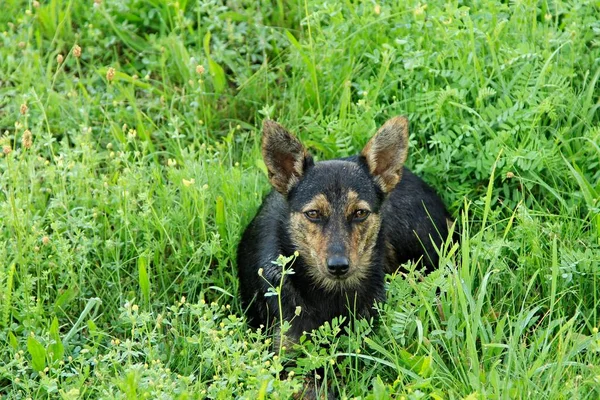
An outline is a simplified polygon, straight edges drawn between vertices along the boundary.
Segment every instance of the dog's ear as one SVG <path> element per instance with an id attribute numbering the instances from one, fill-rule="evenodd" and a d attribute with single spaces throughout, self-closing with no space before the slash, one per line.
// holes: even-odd
<path id="1" fill-rule="evenodd" d="M 306 168 L 312 163 L 312 158 L 298 139 L 289 132 L 282 126 L 275 122 L 270 120 L 264 120 L 263 125 L 262 153 L 268 172 L 269 179 L 273 187 L 283 195 L 287 195 L 291 188 L 298 183 L 304 173 Z"/>
<path id="2" fill-rule="evenodd" d="M 372 176 L 374 177 L 377 183 L 385 193 L 391 192 L 401 179 L 404 164 L 408 154 L 408 120 L 404 117 L 399 116 L 388 120 L 370 140 L 361 152 Z"/>

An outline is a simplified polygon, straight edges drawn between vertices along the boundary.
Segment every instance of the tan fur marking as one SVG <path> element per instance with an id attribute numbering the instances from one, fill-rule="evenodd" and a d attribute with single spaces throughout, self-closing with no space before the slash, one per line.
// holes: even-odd
<path id="1" fill-rule="evenodd" d="M 359 194 L 352 190 L 348 190 L 347 199 L 345 210 L 345 215 L 348 217 L 352 215 L 355 212 L 360 209 L 371 211 L 369 204 L 365 201 L 359 199 Z"/>
<path id="2" fill-rule="evenodd" d="M 326 263 L 328 242 L 328 238 L 324 235 L 320 225 L 310 222 L 303 213 L 294 213 L 291 215 L 290 234 L 292 240 L 300 254 L 308 265 L 308 273 L 318 282 L 326 280 L 328 275 Z"/>
<path id="3" fill-rule="evenodd" d="M 406 160 L 408 153 L 408 120 L 404 117 L 394 117 L 386 122 L 369 141 L 360 154 L 365 157 L 371 173 L 384 192 L 388 193 L 397 185 L 401 178 L 403 166 Z"/>
<path id="4" fill-rule="evenodd" d="M 372 252 L 377 240 L 377 236 L 380 229 L 380 217 L 376 214 L 372 214 L 362 222 L 353 224 L 350 239 L 350 243 L 348 243 L 348 250 L 351 269 L 353 273 L 347 280 L 349 285 L 354 283 L 359 284 L 366 275 L 371 265 L 371 260 Z"/>
<path id="5" fill-rule="evenodd" d="M 316 210 L 320 212 L 324 216 L 330 216 L 332 212 L 332 207 L 330 203 L 324 194 L 318 194 L 307 204 L 303 207 L 302 211 L 305 212 L 312 210 Z"/>

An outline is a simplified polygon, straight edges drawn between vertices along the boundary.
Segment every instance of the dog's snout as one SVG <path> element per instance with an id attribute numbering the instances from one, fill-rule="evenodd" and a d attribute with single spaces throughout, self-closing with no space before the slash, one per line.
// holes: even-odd
<path id="1" fill-rule="evenodd" d="M 327 259 L 327 268 L 329 272 L 337 277 L 341 277 L 347 273 L 349 269 L 349 261 L 347 257 L 338 255 L 334 255 Z"/>

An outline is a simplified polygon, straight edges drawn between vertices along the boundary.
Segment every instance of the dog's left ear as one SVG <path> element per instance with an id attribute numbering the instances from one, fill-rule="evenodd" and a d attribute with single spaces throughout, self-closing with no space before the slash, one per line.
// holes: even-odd
<path id="1" fill-rule="evenodd" d="M 273 187 L 283 195 L 287 195 L 292 188 L 298 183 L 308 167 L 313 163 L 312 158 L 299 140 L 278 123 L 266 119 L 263 123 L 262 154 L 268 172 L 269 179 Z"/>
<path id="2" fill-rule="evenodd" d="M 375 179 L 385 194 L 391 192 L 401 179 L 404 164 L 408 154 L 408 121 L 405 117 L 399 116 L 388 120 L 369 141 L 360 154 L 365 160 L 371 174 Z"/>

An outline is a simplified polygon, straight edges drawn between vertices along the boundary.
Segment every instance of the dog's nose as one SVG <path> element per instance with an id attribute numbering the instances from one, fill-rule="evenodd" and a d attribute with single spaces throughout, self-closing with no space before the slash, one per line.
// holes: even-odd
<path id="1" fill-rule="evenodd" d="M 347 273 L 349 269 L 349 262 L 347 257 L 336 255 L 328 258 L 327 261 L 327 267 L 329 272 L 335 276 L 340 277 Z"/>

